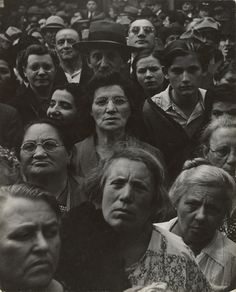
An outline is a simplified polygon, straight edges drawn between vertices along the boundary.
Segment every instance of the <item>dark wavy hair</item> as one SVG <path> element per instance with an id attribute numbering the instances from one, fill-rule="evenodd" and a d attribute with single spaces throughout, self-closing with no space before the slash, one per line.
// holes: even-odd
<path id="1" fill-rule="evenodd" d="M 90 135 L 95 133 L 95 124 L 94 120 L 91 115 L 91 111 L 94 98 L 94 94 L 96 90 L 100 88 L 109 86 L 116 85 L 120 86 L 123 90 L 128 100 L 130 106 L 131 114 L 127 122 L 126 129 L 126 133 L 134 136 L 141 139 L 144 139 L 144 125 L 141 112 L 142 104 L 143 97 L 140 96 L 140 92 L 131 79 L 125 79 L 117 72 L 110 72 L 106 74 L 96 74 L 90 81 L 87 86 L 83 100 L 82 99 L 81 115 L 86 122 L 83 123 L 87 125 L 88 132 Z"/>

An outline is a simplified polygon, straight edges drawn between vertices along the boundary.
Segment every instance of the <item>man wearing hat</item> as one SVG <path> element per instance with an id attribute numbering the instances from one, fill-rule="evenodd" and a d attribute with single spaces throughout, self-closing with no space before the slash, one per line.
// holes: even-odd
<path id="1" fill-rule="evenodd" d="M 63 19 L 61 17 L 53 15 L 48 18 L 47 19 L 45 25 L 41 29 L 48 47 L 53 49 L 55 46 L 55 38 L 56 34 L 60 29 L 65 28 L 65 24 Z"/>
<path id="2" fill-rule="evenodd" d="M 81 74 L 82 62 L 81 57 L 78 51 L 73 48 L 73 44 L 81 40 L 77 31 L 71 28 L 65 28 L 60 30 L 59 30 L 56 35 L 56 50 L 59 57 L 60 63 L 61 66 L 67 78 L 68 82 L 73 83 L 79 83 Z"/>
<path id="3" fill-rule="evenodd" d="M 128 46 L 126 43 L 125 32 L 123 26 L 120 24 L 104 20 L 92 22 L 90 26 L 88 40 L 78 42 L 73 46 L 77 49 L 84 55 L 86 56 L 87 60 L 88 67 L 92 70 L 93 73 L 106 74 L 107 72 L 114 71 L 121 72 L 125 68 L 131 53 L 137 49 L 132 46 Z"/>

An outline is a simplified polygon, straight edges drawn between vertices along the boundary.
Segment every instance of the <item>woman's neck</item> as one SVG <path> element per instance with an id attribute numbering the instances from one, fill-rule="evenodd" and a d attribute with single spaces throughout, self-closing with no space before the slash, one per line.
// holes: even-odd
<path id="1" fill-rule="evenodd" d="M 27 182 L 28 182 L 45 190 L 49 192 L 57 198 L 63 191 L 66 187 L 68 180 L 67 172 L 62 174 L 57 174 L 53 175 L 49 174 L 45 175 L 40 175 L 38 174 L 27 177 Z"/>
<path id="2" fill-rule="evenodd" d="M 138 261 L 143 255 L 146 251 L 148 247 L 150 240 L 152 232 L 152 224 L 147 224 L 138 234 L 136 233 L 122 234 L 122 238 L 120 241 L 119 247 L 119 251 L 121 256 L 125 261 L 125 267 L 127 268 Z"/>
<path id="3" fill-rule="evenodd" d="M 124 140 L 125 136 L 125 131 L 126 130 L 122 129 L 118 131 L 110 132 L 112 131 L 103 131 L 97 128 L 96 130 L 97 138 L 97 145 L 104 146 L 111 146 L 120 141 Z"/>

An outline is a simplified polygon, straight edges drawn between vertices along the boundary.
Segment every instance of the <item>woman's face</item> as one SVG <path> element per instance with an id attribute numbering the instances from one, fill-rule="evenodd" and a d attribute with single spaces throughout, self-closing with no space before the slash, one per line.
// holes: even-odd
<path id="1" fill-rule="evenodd" d="M 162 71 L 162 67 L 160 63 L 156 58 L 152 56 L 148 56 L 148 57 L 143 58 L 138 61 L 136 67 L 136 73 L 137 79 L 139 83 L 143 88 L 143 89 L 147 91 L 150 90 L 158 90 L 161 86 L 164 80 L 164 75 Z"/>
<path id="2" fill-rule="evenodd" d="M 67 167 L 70 161 L 70 155 L 65 148 L 56 130 L 53 126 L 46 124 L 43 123 L 39 124 L 35 124 L 29 127 L 26 132 L 24 136 L 23 142 L 21 146 L 20 156 L 20 160 L 24 175 L 28 178 L 32 177 L 36 177 L 36 179 L 38 175 L 55 175 L 65 173 L 67 173 Z M 55 144 L 59 146 L 55 148 Z"/>
<path id="3" fill-rule="evenodd" d="M 151 216 L 153 212 L 154 183 L 152 176 L 144 163 L 130 160 L 126 158 L 120 158 L 113 161 L 106 172 L 106 179 L 103 191 L 102 210 L 105 221 L 118 232 L 128 232 L 135 233 L 140 232 L 150 223 L 151 225 Z"/>
<path id="4" fill-rule="evenodd" d="M 226 128 L 222 127 L 215 130 L 212 134 L 209 143 L 209 147 L 204 150 L 205 159 L 206 157 L 212 165 L 222 168 L 227 172 L 234 177 L 235 177 L 236 171 L 236 128 Z"/>
<path id="5" fill-rule="evenodd" d="M 60 245 L 59 228 L 58 218 L 49 205 L 43 201 L 39 200 L 34 201 L 22 198 L 13 198 L 9 197 L 5 203 L 1 207 L 0 217 L 1 221 L 0 230 L 0 269 L 1 287 L 6 289 L 7 291 L 30 290 L 38 291 L 47 286 L 52 279 L 55 272 L 59 256 Z"/>
<path id="6" fill-rule="evenodd" d="M 131 113 L 130 106 L 128 99 L 125 94 L 123 89 L 118 85 L 110 85 L 112 86 L 101 87 L 95 91 L 94 96 L 92 107 L 91 114 L 95 122 L 97 130 L 109 132 L 120 131 L 124 131 L 129 117 Z"/>
<path id="7" fill-rule="evenodd" d="M 226 212 L 226 207 L 224 198 L 224 194 L 225 190 L 219 189 L 220 188 L 204 185 L 196 185 L 191 187 L 191 191 L 187 194 L 183 195 L 177 207 L 178 223 L 181 231 L 181 235 L 185 243 L 199 248 L 199 244 L 207 245 L 214 235 L 217 229 L 221 224 L 223 219 Z"/>
<path id="8" fill-rule="evenodd" d="M 0 86 L 1 86 L 9 80 L 11 79 L 11 71 L 9 66 L 7 62 L 3 60 L 0 60 Z"/>
<path id="9" fill-rule="evenodd" d="M 52 118 L 53 119 L 58 120 L 64 123 L 69 123 L 75 120 L 75 119 L 77 115 L 77 111 L 73 96 L 68 91 L 64 90 L 56 90 L 53 94 L 51 98 L 51 99 L 47 113 L 48 117 Z"/>

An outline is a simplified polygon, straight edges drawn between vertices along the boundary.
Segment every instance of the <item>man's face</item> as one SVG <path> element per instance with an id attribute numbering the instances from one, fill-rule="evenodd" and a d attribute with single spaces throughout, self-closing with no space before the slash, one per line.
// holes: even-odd
<path id="1" fill-rule="evenodd" d="M 93 70 L 94 73 L 105 73 L 113 71 L 120 72 L 121 69 L 124 64 L 124 61 L 118 49 L 111 48 L 109 49 L 103 49 L 99 48 L 97 49 L 93 49 L 91 50 L 89 55 L 88 62 L 89 67 Z"/>
<path id="2" fill-rule="evenodd" d="M 0 217 L 0 269 L 1 287 L 6 287 L 7 291 L 31 290 L 38 291 L 39 288 L 45 288 L 51 280 L 55 271 L 59 256 L 60 243 L 59 228 L 59 224 L 57 216 L 48 204 L 42 200 L 33 201 L 29 199 L 19 198 L 11 198 L 10 196 L 1 208 Z"/>
<path id="3" fill-rule="evenodd" d="M 191 96 L 195 98 L 197 92 L 200 85 L 202 74 L 202 70 L 201 65 L 196 55 L 191 54 L 184 56 L 177 56 L 173 61 L 167 72 L 166 78 L 169 79 L 171 87 L 173 88 L 175 96 L 178 97 L 187 97 L 191 98 Z"/>
<path id="4" fill-rule="evenodd" d="M 218 118 L 224 116 L 222 117 L 227 117 L 231 119 L 234 118 L 236 118 L 236 102 L 222 102 L 221 101 L 213 103 L 211 114 L 211 120 L 214 120 Z"/>
<path id="5" fill-rule="evenodd" d="M 48 54 L 43 55 L 39 55 L 31 54 L 33 55 L 29 55 L 27 62 L 26 68 L 24 68 L 24 72 L 27 79 L 31 87 L 37 89 L 51 86 L 54 80 L 56 70 L 52 59 L 50 55 Z"/>
<path id="6" fill-rule="evenodd" d="M 87 6 L 88 11 L 93 12 L 95 12 L 97 7 L 97 5 L 95 1 L 91 0 L 89 1 L 88 1 L 86 6 Z"/>
<path id="7" fill-rule="evenodd" d="M 78 58 L 79 54 L 78 51 L 73 48 L 73 44 L 74 44 L 80 40 L 78 33 L 74 30 L 70 29 L 64 29 L 60 31 L 59 31 L 56 36 L 56 49 L 59 56 L 62 61 L 65 60 L 72 60 Z"/>
<path id="8" fill-rule="evenodd" d="M 156 41 L 155 40 L 155 31 L 154 27 L 151 22 L 146 19 L 141 19 L 133 22 L 130 27 L 128 35 L 128 45 L 143 49 L 154 49 Z"/>

